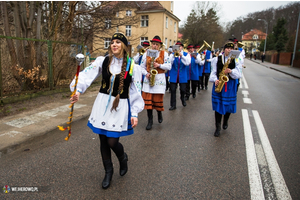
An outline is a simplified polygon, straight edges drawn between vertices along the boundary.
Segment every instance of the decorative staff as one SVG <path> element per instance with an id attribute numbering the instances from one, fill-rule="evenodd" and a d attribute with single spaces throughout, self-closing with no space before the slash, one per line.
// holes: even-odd
<path id="1" fill-rule="evenodd" d="M 80 68 L 81 65 L 84 60 L 84 55 L 80 53 L 81 54 L 77 54 L 76 57 L 75 57 L 78 63 L 77 70 L 75 77 L 75 81 L 74 90 L 72 94 L 71 93 L 71 98 L 74 94 L 75 96 L 78 80 L 78 79 Z M 73 116 L 74 104 L 73 102 L 69 107 L 70 109 L 71 107 L 71 112 L 69 114 L 71 115 L 67 118 L 69 118 L 69 122 L 66 123 L 69 125 L 69 126 L 65 128 L 61 126 L 58 126 L 59 130 L 64 131 L 67 129 L 69 130 L 68 136 L 65 139 L 66 141 L 69 140 L 69 139 L 71 135 L 71 124 Z"/>

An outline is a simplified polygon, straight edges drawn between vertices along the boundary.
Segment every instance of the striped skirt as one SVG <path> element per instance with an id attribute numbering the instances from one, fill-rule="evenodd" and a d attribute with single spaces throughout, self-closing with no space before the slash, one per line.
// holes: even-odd
<path id="1" fill-rule="evenodd" d="M 158 111 L 164 111 L 163 102 L 163 100 L 164 94 L 154 94 L 142 92 L 142 98 L 144 99 L 145 105 L 144 109 L 154 109 Z"/>

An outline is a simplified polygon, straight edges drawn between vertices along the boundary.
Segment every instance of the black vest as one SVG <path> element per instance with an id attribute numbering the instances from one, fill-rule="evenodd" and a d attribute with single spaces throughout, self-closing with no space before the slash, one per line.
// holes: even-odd
<path id="1" fill-rule="evenodd" d="M 108 94 L 109 94 L 109 92 L 108 90 L 110 86 L 110 78 L 112 75 L 109 69 L 109 58 L 107 55 L 102 65 L 102 85 L 99 92 L 101 93 Z M 120 98 L 123 99 L 128 99 L 129 95 L 129 89 L 132 78 L 128 73 L 126 78 L 124 81 L 123 90 L 121 91 Z M 113 85 L 113 89 L 112 96 L 116 97 L 118 93 L 119 84 L 120 80 L 121 73 L 116 75 L 115 80 Z"/>
<path id="2" fill-rule="evenodd" d="M 218 56 L 217 69 L 217 70 L 216 74 L 219 80 L 219 75 L 222 70 L 224 65 L 223 66 L 222 60 L 223 56 Z M 229 65 L 228 68 L 230 69 L 234 69 L 235 67 L 235 59 L 233 59 Z M 230 77 L 229 75 L 229 79 L 233 79 Z M 224 58 L 225 60 L 225 55 Z M 225 61 L 224 62 L 225 64 Z"/>

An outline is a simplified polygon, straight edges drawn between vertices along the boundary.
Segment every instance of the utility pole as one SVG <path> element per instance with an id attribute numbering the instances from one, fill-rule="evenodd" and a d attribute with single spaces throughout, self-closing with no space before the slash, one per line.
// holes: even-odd
<path id="1" fill-rule="evenodd" d="M 298 32 L 299 28 L 300 13 L 299 11 L 298 23 L 297 24 L 297 29 L 295 39 L 294 50 L 292 60 L 291 67 L 293 67 L 293 64 L 295 56 L 297 43 Z"/>

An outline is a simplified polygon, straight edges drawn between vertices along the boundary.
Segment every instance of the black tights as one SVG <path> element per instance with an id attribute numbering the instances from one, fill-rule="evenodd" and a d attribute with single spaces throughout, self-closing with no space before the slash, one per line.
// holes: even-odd
<path id="1" fill-rule="evenodd" d="M 215 112 L 215 122 L 216 124 L 219 123 L 221 124 L 222 118 L 223 115 L 219 113 L 216 111 Z M 226 113 L 224 116 L 224 121 L 228 122 L 228 120 L 230 116 L 231 113 Z"/>
<path id="2" fill-rule="evenodd" d="M 102 156 L 102 160 L 111 160 L 111 149 L 113 150 L 117 157 L 121 157 L 124 153 L 124 150 L 123 145 L 119 142 L 119 138 L 114 138 L 108 137 L 104 135 L 100 135 L 99 133 L 100 143 L 100 151 Z"/>

